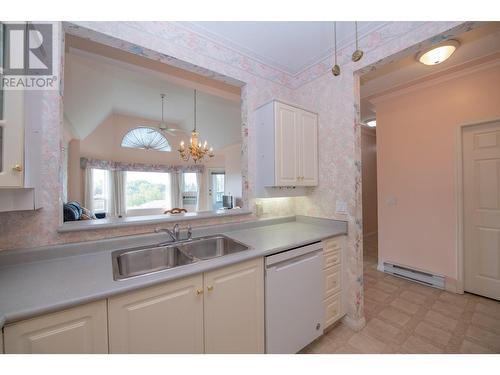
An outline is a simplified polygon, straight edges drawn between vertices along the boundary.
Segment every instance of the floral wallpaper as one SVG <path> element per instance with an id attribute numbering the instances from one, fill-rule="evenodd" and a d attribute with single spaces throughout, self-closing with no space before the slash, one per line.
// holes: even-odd
<path id="1" fill-rule="evenodd" d="M 71 24 L 59 24 L 69 33 L 163 62 L 241 87 L 242 129 L 242 162 L 243 198 L 249 208 L 254 208 L 255 145 L 254 132 L 255 120 L 254 109 L 272 99 L 278 99 L 294 103 L 319 113 L 319 151 L 320 185 L 305 197 L 276 200 L 259 200 L 268 216 L 299 214 L 347 220 L 349 229 L 347 248 L 348 297 L 346 305 L 349 319 L 356 322 L 363 322 L 362 236 L 360 155 L 359 106 L 359 74 L 367 71 L 413 51 L 422 46 L 453 35 L 474 27 L 475 23 L 445 22 L 389 22 L 361 40 L 359 45 L 366 51 L 363 59 L 357 63 L 350 62 L 350 49 L 340 50 L 339 57 L 342 73 L 339 77 L 333 77 L 330 72 L 332 57 L 327 58 L 295 77 L 289 76 L 226 47 L 209 40 L 183 26 L 172 22 L 78 22 Z M 153 226 L 143 226 L 59 234 L 57 228 L 61 222 L 62 163 L 61 142 L 62 101 L 63 93 L 48 92 L 44 98 L 44 112 L 40 115 L 43 134 L 43 208 L 35 212 L 0 213 L 0 249 L 20 248 L 104 238 L 152 231 Z M 253 215 L 234 218 L 201 219 L 196 225 L 214 224 L 223 222 L 255 219 Z M 337 199 L 348 203 L 348 214 L 336 214 L 335 209 Z"/>

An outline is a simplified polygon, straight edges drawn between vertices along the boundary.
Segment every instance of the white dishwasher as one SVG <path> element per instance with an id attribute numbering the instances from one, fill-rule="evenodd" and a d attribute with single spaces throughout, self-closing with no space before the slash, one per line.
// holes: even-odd
<path id="1" fill-rule="evenodd" d="M 266 269 L 265 275 L 266 289 L 265 293 L 266 315 L 266 353 L 295 353 L 299 351 L 322 334 L 324 323 L 324 312 L 323 303 L 324 293 L 323 254 L 321 241 L 309 245 L 293 249 L 269 256 L 265 259 Z"/>

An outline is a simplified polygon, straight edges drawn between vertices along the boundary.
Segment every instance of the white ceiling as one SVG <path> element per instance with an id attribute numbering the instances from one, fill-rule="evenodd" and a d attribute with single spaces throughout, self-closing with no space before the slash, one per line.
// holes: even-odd
<path id="1" fill-rule="evenodd" d="M 181 25 L 216 42 L 220 43 L 261 62 L 291 75 L 296 75 L 315 63 L 319 62 L 333 52 L 334 41 L 333 22 L 305 22 L 294 21 L 266 22 L 262 21 L 240 22 L 228 21 L 224 22 L 214 21 L 204 22 L 177 22 Z M 355 41 L 355 22 L 337 22 L 337 46 L 339 50 Z M 385 24 L 385 22 L 358 22 L 358 32 L 361 48 L 363 44 L 362 37 Z"/>
<path id="2" fill-rule="evenodd" d="M 161 118 L 161 103 L 160 94 L 165 92 L 166 96 L 164 115 L 165 122 L 186 131 L 186 141 L 194 125 L 193 88 L 176 85 L 162 78 L 162 74 L 142 68 L 138 70 L 130 64 L 75 49 L 66 54 L 65 68 L 64 117 L 75 137 L 83 139 L 87 136 L 112 113 L 123 114 L 160 122 Z M 208 141 L 216 150 L 226 146 L 241 142 L 241 125 L 240 102 L 198 91 L 197 102 L 197 125 L 203 139 Z"/>

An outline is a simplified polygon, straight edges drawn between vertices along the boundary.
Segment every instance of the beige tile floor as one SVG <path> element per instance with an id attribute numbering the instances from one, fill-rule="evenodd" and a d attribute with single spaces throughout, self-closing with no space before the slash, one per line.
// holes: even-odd
<path id="1" fill-rule="evenodd" d="M 302 350 L 302 353 L 435 353 L 500 353 L 500 302 L 470 294 L 459 295 L 432 288 L 391 276 L 377 271 L 377 238 L 365 239 L 364 250 L 365 318 L 368 324 L 359 332 L 355 332 L 342 323 L 338 323 L 324 335 Z"/>

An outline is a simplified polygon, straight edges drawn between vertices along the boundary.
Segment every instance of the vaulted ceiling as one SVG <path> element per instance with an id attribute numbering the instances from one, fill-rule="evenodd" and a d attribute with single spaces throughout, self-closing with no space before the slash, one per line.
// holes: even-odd
<path id="1" fill-rule="evenodd" d="M 149 69 L 145 69 L 126 62 L 113 59 L 78 49 L 70 48 L 66 54 L 65 70 L 64 115 L 66 125 L 75 138 L 84 139 L 90 134 L 111 114 L 121 114 L 148 120 L 161 121 L 161 101 L 160 94 L 165 93 L 164 120 L 171 127 L 183 130 L 187 141 L 193 128 L 194 120 L 193 88 L 177 84 L 180 78 Z M 207 140 L 216 150 L 241 141 L 241 113 L 239 95 L 232 93 L 214 95 L 198 89 L 197 102 L 197 124 L 203 138 Z M 223 90 L 210 89 L 217 93 Z"/>

